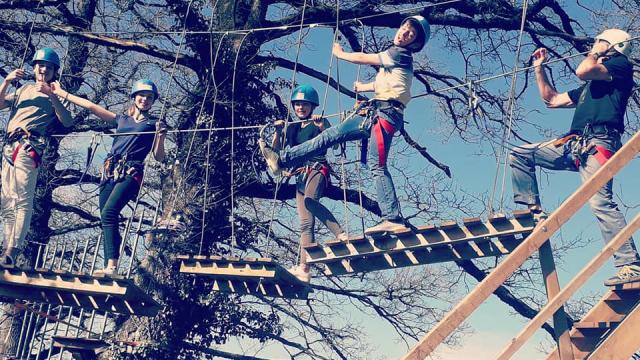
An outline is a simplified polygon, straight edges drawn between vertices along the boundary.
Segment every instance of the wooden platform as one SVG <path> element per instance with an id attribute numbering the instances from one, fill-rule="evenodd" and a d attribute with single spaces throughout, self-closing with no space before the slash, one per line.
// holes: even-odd
<path id="1" fill-rule="evenodd" d="M 508 254 L 519 245 L 534 228 L 533 218 L 530 211 L 516 211 L 510 219 L 503 215 L 496 215 L 483 222 L 480 218 L 463 219 L 462 224 L 452 221 L 447 221 L 437 226 L 433 225 L 418 227 L 416 232 L 411 230 L 374 237 L 363 237 L 351 238 L 347 241 L 330 241 L 323 244 L 313 244 L 303 247 L 309 256 L 308 264 L 324 264 L 326 275 L 339 275 L 358 272 L 366 272 L 426 264 L 504 255 Z"/>
<path id="2" fill-rule="evenodd" d="M 161 307 L 154 299 L 139 289 L 132 280 L 121 277 L 96 277 L 85 274 L 67 272 L 58 270 L 38 269 L 21 269 L 14 267 L 0 267 L 0 296 L 15 299 L 27 300 L 42 303 L 78 307 L 90 310 L 107 311 L 123 314 L 145 316 L 155 316 Z"/>
<path id="3" fill-rule="evenodd" d="M 290 298 L 295 299 L 307 299 L 310 289 L 309 285 L 299 280 L 284 268 L 269 258 L 245 258 L 214 256 L 203 256 L 181 255 L 177 257 L 180 262 L 180 272 L 183 273 L 209 277 L 214 280 L 213 291 L 262 296 Z"/>

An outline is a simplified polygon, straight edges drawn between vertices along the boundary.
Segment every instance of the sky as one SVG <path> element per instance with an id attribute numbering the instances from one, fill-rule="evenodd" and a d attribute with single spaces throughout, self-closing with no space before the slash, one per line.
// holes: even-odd
<path id="1" fill-rule="evenodd" d="M 471 144 L 460 141 L 455 135 L 445 140 L 434 135 L 441 131 L 442 123 L 430 116 L 434 111 L 434 104 L 429 97 L 412 100 L 405 113 L 408 133 L 417 141 L 427 146 L 431 154 L 440 161 L 450 166 L 454 176 L 451 182 L 460 188 L 476 194 L 486 194 L 491 191 L 496 170 L 496 158 L 486 155 L 490 149 L 485 145 Z M 512 337 L 519 332 L 526 323 L 520 315 L 513 315 L 508 306 L 491 296 L 467 321 L 474 331 L 464 338 L 461 345 L 454 348 L 440 347 L 436 354 L 441 360 L 484 359 L 494 359 Z M 558 266 L 561 285 L 565 284 L 602 248 L 603 244 L 595 219 L 588 208 L 584 208 L 558 232 L 553 241 L 567 240 L 580 236 L 591 240 L 586 246 L 575 250 L 568 254 Z M 557 134 L 567 131 L 571 122 L 573 110 L 554 110 L 546 109 L 539 97 L 535 86 L 531 85 L 518 103 L 533 121 Z M 367 324 L 366 336 L 369 342 L 378 345 L 371 358 L 390 359 L 399 358 L 407 352 L 407 347 L 398 341 L 398 337 L 391 327 L 376 317 L 361 314 L 359 319 Z M 554 209 L 580 185 L 579 176 L 575 173 L 554 172 L 539 178 L 543 205 L 550 210 Z M 317 29 L 309 33 L 307 40 L 308 46 L 303 47 L 299 62 L 317 69 L 327 71 L 331 47 L 331 30 Z M 637 186 L 637 162 L 633 161 L 615 178 L 614 191 L 628 220 L 635 215 L 633 209 L 638 203 L 640 192 Z M 449 57 L 438 37 L 438 27 L 433 27 L 432 33 L 434 37 L 423 52 L 429 60 L 437 61 L 443 71 L 464 79 L 464 70 L 461 60 Z M 540 348 L 549 345 L 550 338 L 540 329 L 516 355 L 513 359 L 532 360 L 545 358 Z M 601 283 L 614 272 L 611 260 L 581 289 L 578 295 L 602 294 L 606 290 Z M 356 65 L 340 62 L 341 83 L 347 85 L 353 82 L 357 69 Z M 587 12 L 572 1 L 562 2 L 570 15 L 589 24 Z M 258 352 L 259 356 L 271 358 L 289 358 L 288 354 L 268 345 L 266 349 Z M 255 344 L 243 339 L 234 341 L 224 347 L 231 350 L 252 349 Z M 325 85 L 298 73 L 298 83 L 310 82 L 318 89 L 322 100 Z M 325 113 L 338 112 L 338 102 L 331 89 Z M 546 139 L 533 129 L 525 126 L 522 133 L 534 142 Z M 509 78 L 493 80 L 488 86 L 500 88 L 506 91 L 509 87 Z M 416 159 L 412 166 L 430 168 L 435 172 L 439 171 L 416 153 Z M 508 171 L 505 186 L 505 202 L 511 207 L 511 181 Z M 578 86 L 580 82 L 576 77 L 564 86 L 559 86 L 558 90 L 565 91 Z M 580 1 L 583 6 L 603 6 L 601 1 Z M 342 110 L 351 104 L 353 100 L 343 97 L 340 101 Z M 413 94 L 423 93 L 421 85 L 415 80 Z M 294 49 L 283 55 L 295 59 Z M 524 76 L 520 73 L 517 80 L 519 85 L 523 84 Z M 521 54 L 521 61 L 530 55 L 526 51 Z M 279 72 L 284 78 L 291 77 L 291 73 Z M 494 74 L 503 73 L 502 69 L 496 67 Z M 611 23 L 606 25 L 612 27 L 620 25 Z M 552 66 L 556 71 L 560 65 Z M 477 209 L 480 214 L 485 209 Z"/>

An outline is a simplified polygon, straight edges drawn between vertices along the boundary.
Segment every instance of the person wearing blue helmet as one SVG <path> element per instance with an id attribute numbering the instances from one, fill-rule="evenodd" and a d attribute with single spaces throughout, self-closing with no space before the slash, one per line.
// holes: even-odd
<path id="1" fill-rule="evenodd" d="M 9 73 L 0 86 L 0 109 L 10 108 L 10 115 L 3 141 L 1 209 L 3 221 L 4 252 L 0 260 L 0 264 L 13 265 L 15 257 L 24 247 L 33 211 L 33 203 L 39 168 L 40 160 L 46 147 L 47 138 L 59 124 L 68 127 L 73 126 L 73 119 L 62 98 L 53 94 L 50 84 L 56 79 L 60 64 L 60 60 L 54 49 L 44 48 L 36 51 L 31 62 L 35 76 L 35 83 L 26 83 L 11 94 L 6 93 L 11 82 L 22 80 L 25 76 L 24 69 L 16 69 Z"/>
<path id="2" fill-rule="evenodd" d="M 135 82 L 130 92 L 131 104 L 124 114 L 117 114 L 86 99 L 71 94 L 59 88 L 57 83 L 54 83 L 54 92 L 60 96 L 66 98 L 71 102 L 90 111 L 99 118 L 115 126 L 116 131 L 111 150 L 104 161 L 102 181 L 100 186 L 99 203 L 103 236 L 103 244 L 105 265 L 103 270 L 96 271 L 93 275 L 114 275 L 117 271 L 120 245 L 122 240 L 119 231 L 119 214 L 129 201 L 135 199 L 140 189 L 144 168 L 144 161 L 149 152 L 153 152 L 154 158 L 159 161 L 163 161 L 165 156 L 164 146 L 166 130 L 162 122 L 152 116 L 149 111 L 158 97 L 157 86 L 150 80 L 145 79 Z"/>
<path id="3" fill-rule="evenodd" d="M 314 227 L 316 217 L 339 239 L 344 240 L 348 237 L 333 215 L 319 200 L 330 181 L 330 168 L 326 158 L 326 149 L 311 157 L 294 169 L 283 172 L 287 176 L 295 176 L 296 182 L 296 204 L 300 222 L 300 239 L 299 264 L 288 270 L 303 282 L 310 282 L 310 270 L 303 247 L 315 241 Z M 296 146 L 314 138 L 330 127 L 330 123 L 319 115 L 313 115 L 313 111 L 319 104 L 318 92 L 311 86 L 302 84 L 294 89 L 291 96 L 291 107 L 298 121 L 291 122 L 285 129 L 285 120 L 278 120 L 274 122 L 276 129 L 272 142 L 272 147 L 277 150 Z"/>
<path id="4" fill-rule="evenodd" d="M 354 82 L 354 90 L 359 92 L 374 91 L 374 97 L 366 106 L 360 117 L 354 116 L 305 143 L 276 152 L 269 148 L 264 140 L 259 143 L 263 154 L 272 172 L 279 173 L 281 167 L 289 167 L 303 162 L 335 144 L 351 140 L 368 139 L 363 145 L 363 156 L 372 172 L 376 186 L 377 198 L 383 220 L 378 224 L 365 230 L 365 234 L 378 234 L 406 230 L 392 178 L 387 167 L 387 160 L 394 133 L 404 126 L 403 111 L 411 99 L 410 91 L 413 75 L 413 63 L 412 54 L 423 49 L 430 36 L 429 24 L 425 18 L 417 15 L 409 17 L 403 20 L 393 39 L 393 45 L 383 52 L 373 54 L 345 52 L 337 42 L 333 46 L 333 54 L 338 58 L 357 64 L 371 65 L 380 67 L 374 82 L 366 83 Z"/>

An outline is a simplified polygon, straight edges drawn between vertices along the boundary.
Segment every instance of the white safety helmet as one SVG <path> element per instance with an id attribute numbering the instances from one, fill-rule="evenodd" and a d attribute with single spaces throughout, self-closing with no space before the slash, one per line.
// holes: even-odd
<path id="1" fill-rule="evenodd" d="M 632 49 L 632 45 L 630 41 L 631 37 L 628 33 L 622 30 L 618 29 L 607 29 L 600 34 L 595 37 L 596 40 L 604 40 L 610 43 L 613 49 L 627 57 L 631 54 Z"/>

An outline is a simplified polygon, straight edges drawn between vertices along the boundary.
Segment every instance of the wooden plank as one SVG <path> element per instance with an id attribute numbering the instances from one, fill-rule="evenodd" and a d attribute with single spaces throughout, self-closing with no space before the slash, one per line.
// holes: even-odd
<path id="1" fill-rule="evenodd" d="M 607 360 L 630 359 L 637 350 L 640 349 L 640 323 L 640 306 L 636 306 L 628 315 L 597 347 L 589 356 L 590 359 Z"/>
<path id="2" fill-rule="evenodd" d="M 452 245 L 460 243 L 466 243 L 471 241 L 486 240 L 491 237 L 497 237 L 510 236 L 528 233 L 533 230 L 533 227 L 521 227 L 517 221 L 511 220 L 507 220 L 499 223 L 507 230 L 496 230 L 492 224 L 490 228 L 485 226 L 483 231 L 474 234 L 472 230 L 452 224 L 445 230 L 438 228 L 433 228 L 428 231 L 419 233 L 412 236 L 397 237 L 385 237 L 367 241 L 362 243 L 366 245 L 355 248 L 346 249 L 338 253 L 332 248 L 320 250 L 316 247 L 313 248 L 313 252 L 308 254 L 310 258 L 308 263 L 311 264 L 335 262 L 344 259 L 351 259 L 366 256 L 370 256 L 380 253 L 387 253 L 407 250 L 414 251 L 421 248 Z M 506 253 L 510 251 L 502 251 Z"/>
<path id="3" fill-rule="evenodd" d="M 70 273 L 60 274 L 51 271 L 44 273 L 30 270 L 5 269 L 0 270 L 0 286 L 5 286 L 14 287 L 18 286 L 27 287 L 33 289 L 49 289 L 66 291 L 89 294 L 102 294 L 116 296 L 126 296 L 129 288 L 132 284 L 129 280 L 120 281 L 122 280 L 108 278 L 104 279 L 100 279 L 93 277 L 79 277 Z"/>
<path id="4" fill-rule="evenodd" d="M 600 253 L 596 256 L 569 282 L 566 287 L 550 300 L 527 325 L 509 344 L 502 352 L 498 359 L 508 359 L 518 350 L 535 331 L 541 327 L 548 318 L 573 296 L 578 289 L 613 255 L 615 251 L 635 233 L 640 226 L 640 215 L 638 215 L 630 222 L 602 249 Z M 588 321 L 592 319 L 606 319 L 612 314 L 616 312 L 612 310 L 612 303 L 603 300 L 597 304 L 585 315 L 584 319 Z M 619 292 L 632 288 L 632 285 L 620 286 Z M 609 298 L 611 291 L 605 295 L 603 299 Z M 544 230 L 541 226 L 535 230 Z"/>
<path id="5" fill-rule="evenodd" d="M 560 287 L 555 264 L 551 244 L 548 239 L 539 249 L 539 259 L 548 300 L 553 299 L 556 295 L 560 293 Z M 573 360 L 573 354 L 571 340 L 567 318 L 564 307 L 560 306 L 553 315 L 554 336 L 557 346 L 557 350 L 560 360 Z"/>
<path id="6" fill-rule="evenodd" d="M 583 183 L 567 200 L 542 223 L 537 226 L 529 237 L 509 256 L 503 261 L 475 288 L 453 309 L 422 339 L 411 349 L 404 359 L 425 359 L 443 341 L 476 309 L 503 283 L 512 275 L 519 266 L 566 222 L 601 188 L 640 151 L 640 132 L 638 132 L 625 144 L 590 178 Z"/>

